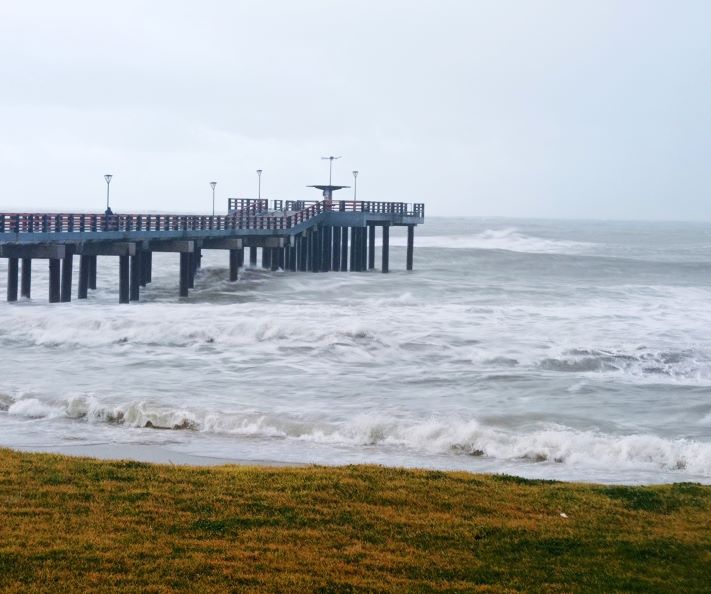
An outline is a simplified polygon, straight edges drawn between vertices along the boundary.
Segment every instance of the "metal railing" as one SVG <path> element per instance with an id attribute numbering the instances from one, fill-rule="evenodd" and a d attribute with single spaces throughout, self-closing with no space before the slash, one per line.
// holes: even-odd
<path id="1" fill-rule="evenodd" d="M 140 231 L 151 232 L 172 231 L 241 230 L 245 229 L 266 230 L 278 230 L 289 229 L 325 212 L 392 214 L 424 218 L 424 204 L 410 204 L 394 202 L 340 201 L 274 201 L 274 209 L 270 212 L 268 201 L 255 199 L 230 199 L 231 214 L 215 216 L 163 214 L 117 214 L 111 215 L 63 213 L 0 213 L 0 233 L 60 233 L 83 232 L 125 232 Z"/>

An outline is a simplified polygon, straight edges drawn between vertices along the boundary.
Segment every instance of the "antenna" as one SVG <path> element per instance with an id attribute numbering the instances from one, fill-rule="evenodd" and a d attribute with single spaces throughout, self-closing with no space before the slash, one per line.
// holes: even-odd
<path id="1" fill-rule="evenodd" d="M 341 156 L 330 156 L 326 157 L 321 157 L 322 160 L 329 160 L 329 186 L 332 185 L 332 169 L 333 161 L 341 158 Z"/>

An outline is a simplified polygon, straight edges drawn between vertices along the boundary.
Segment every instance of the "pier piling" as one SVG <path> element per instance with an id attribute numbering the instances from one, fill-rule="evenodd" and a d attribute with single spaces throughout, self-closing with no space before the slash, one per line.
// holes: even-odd
<path id="1" fill-rule="evenodd" d="M 130 264 L 129 262 L 130 256 L 126 255 L 121 255 L 119 258 L 119 304 L 125 304 L 130 302 Z"/>
<path id="2" fill-rule="evenodd" d="M 18 298 L 18 281 L 19 261 L 17 257 L 8 258 L 7 279 L 7 302 L 16 302 Z"/>
<path id="3" fill-rule="evenodd" d="M 382 230 L 382 263 L 381 265 L 382 273 L 389 273 L 389 225 L 385 224 Z"/>
<path id="4" fill-rule="evenodd" d="M 230 265 L 229 279 L 232 283 L 238 280 L 239 256 L 239 250 L 235 249 L 231 249 L 229 252 L 229 267 Z"/>
<path id="5" fill-rule="evenodd" d="M 78 299 L 87 299 L 88 295 L 90 263 L 91 256 L 81 255 L 80 258 L 79 268 Z"/>
<path id="6" fill-rule="evenodd" d="M 130 256 L 130 276 L 129 299 L 131 301 L 138 301 L 140 297 L 140 287 L 142 275 L 141 271 L 141 267 L 143 256 L 141 250 L 137 250 L 134 256 Z"/>
<path id="7" fill-rule="evenodd" d="M 21 287 L 20 292 L 22 297 L 29 299 L 31 296 L 31 287 L 32 265 L 32 258 L 22 258 L 21 281 Z"/>
<path id="8" fill-rule="evenodd" d="M 49 258 L 49 303 L 56 303 L 60 302 L 60 259 L 56 258 Z"/>
<path id="9" fill-rule="evenodd" d="M 341 244 L 340 267 L 340 271 L 344 272 L 348 271 L 348 256 L 349 250 L 348 239 L 349 231 L 348 227 L 341 227 Z"/>
<path id="10" fill-rule="evenodd" d="M 89 273 L 88 280 L 88 286 L 90 290 L 96 290 L 97 286 L 97 256 L 88 256 Z"/>
<path id="11" fill-rule="evenodd" d="M 60 302 L 70 302 L 71 300 L 72 277 L 73 267 L 73 246 L 66 246 L 65 257 L 62 262 L 61 277 L 61 285 Z"/>
<path id="12" fill-rule="evenodd" d="M 414 225 L 407 225 L 407 255 L 406 268 L 409 272 L 413 270 L 414 244 Z"/>
<path id="13" fill-rule="evenodd" d="M 372 271 L 375 267 L 375 225 L 368 225 L 368 234 L 369 232 L 368 241 L 368 269 Z"/>
<path id="14" fill-rule="evenodd" d="M 190 264 L 190 253 L 184 252 L 180 252 L 180 282 L 179 293 L 180 297 L 188 297 L 190 270 L 189 271 Z"/>

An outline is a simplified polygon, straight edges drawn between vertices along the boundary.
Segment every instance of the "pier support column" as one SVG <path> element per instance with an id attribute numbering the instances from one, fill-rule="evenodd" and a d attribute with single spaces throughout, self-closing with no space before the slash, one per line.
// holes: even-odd
<path id="1" fill-rule="evenodd" d="M 129 262 L 130 256 L 126 255 L 119 256 L 119 304 L 127 304 L 130 300 L 130 269 Z"/>
<path id="2" fill-rule="evenodd" d="M 364 227 L 360 229 L 361 241 L 361 248 L 360 252 L 361 256 L 360 269 L 361 272 L 366 272 L 368 268 L 368 227 Z"/>
<path id="3" fill-rule="evenodd" d="M 292 237 L 293 244 L 285 249 L 289 249 L 289 270 L 293 272 L 297 271 L 297 250 L 296 239 Z"/>
<path id="4" fill-rule="evenodd" d="M 188 295 L 190 275 L 190 266 L 191 264 L 190 253 L 184 252 L 180 252 L 180 284 L 179 293 L 180 297 L 187 297 Z"/>
<path id="5" fill-rule="evenodd" d="M 80 258 L 79 272 L 78 295 L 77 294 L 78 299 L 87 299 L 88 294 L 90 261 L 92 256 L 81 255 Z"/>
<path id="6" fill-rule="evenodd" d="M 357 231 L 355 227 L 351 227 L 350 230 L 350 258 L 349 256 L 350 264 L 350 271 L 353 272 L 357 270 L 357 242 L 358 236 Z"/>
<path id="7" fill-rule="evenodd" d="M 195 250 L 194 255 L 195 259 L 194 264 L 194 270 L 196 271 L 201 269 L 202 265 L 202 250 L 200 247 L 196 247 Z"/>
<path id="8" fill-rule="evenodd" d="M 237 264 L 238 268 L 244 268 L 245 257 L 244 248 L 239 248 L 237 254 L 238 252 L 238 260 Z"/>
<path id="9" fill-rule="evenodd" d="M 323 227 L 319 227 L 314 234 L 315 238 L 314 251 L 314 272 L 321 272 L 323 269 L 323 244 L 324 234 Z"/>
<path id="10" fill-rule="evenodd" d="M 89 260 L 89 278 L 88 285 L 90 290 L 96 290 L 97 286 L 97 256 L 88 256 Z"/>
<path id="11" fill-rule="evenodd" d="M 16 302 L 18 298 L 18 281 L 19 261 L 17 257 L 8 258 L 7 295 L 7 302 Z"/>
<path id="12" fill-rule="evenodd" d="M 368 225 L 368 269 L 372 271 L 375 267 L 375 225 Z"/>
<path id="13" fill-rule="evenodd" d="M 382 231 L 382 273 L 389 273 L 389 225 L 385 224 Z"/>
<path id="14" fill-rule="evenodd" d="M 140 297 L 140 287 L 142 275 L 141 268 L 143 256 L 142 251 L 137 249 L 135 255 L 130 256 L 130 280 L 129 301 L 138 301 Z"/>
<path id="15" fill-rule="evenodd" d="M 66 246 L 65 258 L 63 260 L 61 274 L 61 293 L 60 298 L 61 302 L 70 302 L 71 300 L 72 277 L 73 267 L 73 246 Z"/>
<path id="16" fill-rule="evenodd" d="M 151 284 L 152 280 L 152 269 L 153 251 L 146 251 L 146 271 L 145 269 L 146 276 L 146 282 Z"/>
<path id="17" fill-rule="evenodd" d="M 407 236 L 407 253 L 406 268 L 409 272 L 413 270 L 414 248 L 414 225 L 408 225 Z"/>
<path id="18" fill-rule="evenodd" d="M 49 258 L 49 303 L 56 303 L 60 302 L 60 259 L 56 258 Z"/>
<path id="19" fill-rule="evenodd" d="M 250 266 L 252 267 L 256 267 L 257 263 L 257 247 L 253 246 L 252 245 L 249 249 L 249 256 Z"/>
<path id="20" fill-rule="evenodd" d="M 349 250 L 348 241 L 348 235 L 349 227 L 341 227 L 341 247 L 340 266 L 340 270 L 344 272 L 348 271 L 348 254 Z"/>
<path id="21" fill-rule="evenodd" d="M 269 256 L 271 264 L 270 269 L 273 271 L 277 271 L 279 268 L 279 254 L 280 248 L 266 248 L 270 251 L 270 256 Z"/>
<path id="22" fill-rule="evenodd" d="M 230 249 L 229 252 L 229 267 L 230 265 L 229 279 L 232 283 L 238 280 L 239 257 L 237 249 Z"/>
<path id="23" fill-rule="evenodd" d="M 262 247 L 262 268 L 267 269 L 271 268 L 271 248 Z"/>
<path id="24" fill-rule="evenodd" d="M 31 287 L 32 265 L 32 258 L 22 258 L 21 283 L 21 287 L 20 292 L 22 297 L 29 299 L 31 296 Z"/>
<path id="25" fill-rule="evenodd" d="M 322 231 L 322 240 L 321 244 L 322 252 L 321 272 L 329 272 L 332 268 L 332 226 L 325 226 Z"/>
<path id="26" fill-rule="evenodd" d="M 298 239 L 299 244 L 298 255 L 299 262 L 298 265 L 298 271 L 304 272 L 308 270 L 308 240 L 306 234 L 301 234 Z"/>
<path id="27" fill-rule="evenodd" d="M 194 288 L 194 282 L 196 267 L 196 255 L 195 251 L 188 254 L 188 288 L 190 289 Z"/>
<path id="28" fill-rule="evenodd" d="M 334 271 L 340 271 L 341 251 L 341 227 L 332 227 L 332 267 Z"/>

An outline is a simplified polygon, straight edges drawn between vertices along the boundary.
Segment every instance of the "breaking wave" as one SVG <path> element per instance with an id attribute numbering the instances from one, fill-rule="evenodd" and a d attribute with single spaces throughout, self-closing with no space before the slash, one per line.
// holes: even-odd
<path id="1" fill-rule="evenodd" d="M 417 248 L 475 249 L 492 250 L 502 250 L 523 253 L 554 254 L 578 254 L 591 251 L 595 244 L 582 242 L 549 239 L 522 234 L 517 228 L 510 227 L 501 229 L 489 229 L 479 233 L 470 235 L 419 236 L 415 239 Z M 390 240 L 391 245 L 406 246 L 406 239 L 401 237 L 395 237 Z"/>
<path id="2" fill-rule="evenodd" d="M 378 417 L 362 415 L 344 423 L 311 421 L 272 414 L 204 412 L 182 408 L 155 407 L 143 402 L 134 402 L 113 406 L 106 406 L 93 397 L 76 397 L 64 401 L 48 402 L 33 397 L 13 399 L 4 397 L 7 414 L 31 418 L 60 417 L 83 420 L 90 423 L 107 423 L 147 429 L 185 430 L 239 437 L 281 439 L 349 447 L 382 447 L 439 454 L 569 465 L 577 467 L 658 470 L 684 473 L 711 478 L 711 444 L 687 439 L 669 439 L 647 434 L 616 435 L 548 423 L 534 429 L 513 430 L 481 423 L 477 420 L 445 419 L 405 420 L 382 416 Z"/>
<path id="3" fill-rule="evenodd" d="M 584 349 L 572 349 L 563 352 L 560 356 L 545 358 L 538 363 L 538 367 L 543 370 L 563 373 L 600 372 L 621 373 L 633 378 L 644 378 L 654 381 L 669 379 L 681 381 L 703 382 L 711 379 L 711 361 L 706 353 L 695 349 L 667 350 L 654 351 L 640 346 L 636 351 L 630 352 L 610 350 Z"/>

